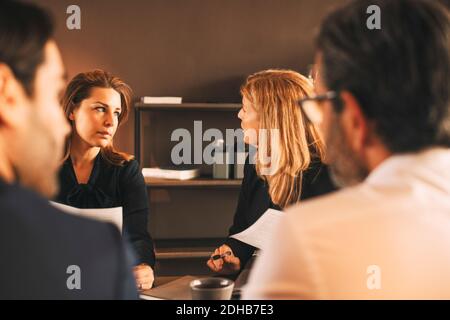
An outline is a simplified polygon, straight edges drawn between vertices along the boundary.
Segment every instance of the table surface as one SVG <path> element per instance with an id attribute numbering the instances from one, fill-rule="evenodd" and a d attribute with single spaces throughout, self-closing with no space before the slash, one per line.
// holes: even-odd
<path id="1" fill-rule="evenodd" d="M 238 292 L 247 282 L 254 260 L 254 258 L 253 257 L 240 273 L 238 277 L 236 278 L 234 291 Z M 154 288 L 156 288 L 181 278 L 184 276 L 156 276 L 155 279 L 154 284 Z M 197 278 L 208 277 L 212 276 L 210 274 L 208 275 L 203 275 L 205 276 L 199 275 L 195 277 Z M 146 291 L 151 293 L 151 290 Z"/>

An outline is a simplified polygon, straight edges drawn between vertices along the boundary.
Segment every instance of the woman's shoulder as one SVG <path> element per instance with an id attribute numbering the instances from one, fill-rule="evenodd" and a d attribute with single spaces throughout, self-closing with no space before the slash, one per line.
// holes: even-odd
<path id="1" fill-rule="evenodd" d="M 119 180 L 121 184 L 130 185 L 141 185 L 145 184 L 144 179 L 144 178 L 140 169 L 140 166 L 137 160 L 133 159 L 126 161 L 122 164 L 118 170 L 119 170 Z"/>
<path id="2" fill-rule="evenodd" d="M 70 173 L 71 171 L 71 166 L 72 166 L 71 162 L 70 157 L 68 157 L 61 162 L 63 163 L 60 163 L 59 172 L 60 175 L 66 175 Z"/>
<path id="3" fill-rule="evenodd" d="M 304 172 L 302 184 L 302 198 L 305 199 L 324 194 L 334 191 L 337 189 L 334 185 L 330 176 L 329 172 L 328 167 L 319 160 L 317 160 L 312 162 L 308 169 Z"/>
<path id="4" fill-rule="evenodd" d="M 132 159 L 124 161 L 123 165 L 123 168 L 130 169 L 139 169 L 139 164 L 137 160 L 133 158 Z"/>
<path id="5" fill-rule="evenodd" d="M 106 156 L 102 154 L 100 156 L 103 166 L 105 166 L 115 170 L 124 171 L 135 170 L 139 169 L 139 164 L 137 160 L 134 157 L 129 160 L 122 159 L 120 160 L 114 159 L 114 161 L 111 160 Z"/>
<path id="6" fill-rule="evenodd" d="M 308 168 L 304 171 L 303 172 L 303 179 L 304 183 L 302 184 L 310 184 L 314 181 L 321 177 L 326 176 L 327 176 L 327 166 L 320 161 L 320 159 L 313 159 L 310 164 Z"/>
<path id="7" fill-rule="evenodd" d="M 247 155 L 244 165 L 244 178 L 248 178 L 251 177 L 256 176 L 256 167 L 254 161 L 253 162 L 250 158 L 250 155 Z"/>
<path id="8" fill-rule="evenodd" d="M 322 162 L 320 158 L 312 158 L 308 168 L 303 172 L 306 174 L 310 174 L 314 175 L 321 172 L 322 169 L 323 171 L 323 168 L 326 168 L 326 165 Z"/>
<path id="9" fill-rule="evenodd" d="M 125 160 L 120 164 L 114 164 L 107 160 L 108 159 L 103 158 L 102 160 L 103 166 L 102 164 L 103 170 L 110 171 L 111 171 L 111 174 L 117 174 L 122 178 L 126 178 L 131 176 L 135 176 L 140 173 L 140 169 L 138 161 L 134 159 L 135 158 L 129 160 Z"/>
<path id="10" fill-rule="evenodd" d="M 140 173 L 140 167 L 138 161 L 135 159 L 130 159 L 132 160 L 124 161 L 124 162 L 120 167 L 122 174 L 127 175 L 134 175 L 138 173 Z"/>

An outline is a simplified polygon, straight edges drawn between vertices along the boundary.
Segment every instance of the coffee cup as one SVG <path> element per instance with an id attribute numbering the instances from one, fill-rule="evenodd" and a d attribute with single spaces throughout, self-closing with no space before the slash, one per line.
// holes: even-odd
<path id="1" fill-rule="evenodd" d="M 228 279 L 219 277 L 209 277 L 207 278 L 202 278 L 191 281 L 190 286 L 193 300 L 230 300 L 231 298 L 234 286 L 234 282 Z"/>

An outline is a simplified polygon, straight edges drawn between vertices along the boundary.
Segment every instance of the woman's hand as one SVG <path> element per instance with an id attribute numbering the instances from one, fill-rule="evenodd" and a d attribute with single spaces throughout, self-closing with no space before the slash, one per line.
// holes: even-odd
<path id="1" fill-rule="evenodd" d="M 154 276 L 153 269 L 148 265 L 144 263 L 136 266 L 133 269 L 134 274 L 136 281 L 137 288 L 140 290 L 144 290 L 151 289 L 152 286 L 154 281 Z"/>
<path id="2" fill-rule="evenodd" d="M 207 265 L 212 271 L 217 272 L 223 274 L 232 274 L 238 272 L 241 268 L 240 259 L 234 255 L 230 247 L 226 245 L 222 245 L 221 247 L 217 248 L 211 256 L 211 258 L 207 261 Z M 215 256 L 221 256 L 224 258 L 219 258 L 215 260 L 212 258 Z"/>

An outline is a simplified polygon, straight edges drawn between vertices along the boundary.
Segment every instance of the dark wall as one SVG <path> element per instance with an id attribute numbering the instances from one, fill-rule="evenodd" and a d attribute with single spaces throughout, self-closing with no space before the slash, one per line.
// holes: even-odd
<path id="1" fill-rule="evenodd" d="M 104 68 L 120 76 L 132 86 L 136 97 L 144 95 L 159 95 L 182 96 L 186 102 L 236 102 L 240 101 L 239 86 L 247 75 L 266 68 L 291 68 L 304 73 L 313 58 L 313 38 L 320 20 L 329 9 L 344 0 L 139 0 L 122 1 L 117 0 L 38 0 L 39 4 L 49 8 L 54 13 L 57 23 L 56 37 L 61 48 L 70 78 L 79 72 L 95 68 Z M 66 26 L 66 7 L 75 3 L 81 7 L 81 30 L 68 30 Z M 133 152 L 132 117 L 117 136 L 117 143 L 124 151 Z"/>
<path id="2" fill-rule="evenodd" d="M 288 68 L 303 72 L 313 60 L 313 39 L 321 19 L 328 10 L 344 0 L 153 0 L 146 1 L 87 0 L 39 0 L 38 3 L 51 9 L 55 16 L 57 24 L 56 38 L 60 46 L 69 76 L 95 68 L 103 68 L 119 76 L 132 86 L 136 98 L 143 95 L 159 95 L 182 96 L 185 102 L 240 102 L 239 87 L 247 75 L 268 68 Z M 223 190 L 206 188 L 201 190 L 152 190 L 149 194 L 152 200 L 149 229 L 156 239 L 185 238 L 212 238 L 225 236 L 232 221 L 239 188 Z M 239 128 L 239 122 L 234 113 L 226 115 L 206 113 L 166 113 L 162 112 L 143 119 L 145 146 L 144 159 L 149 158 L 151 152 L 163 161 L 168 161 L 169 153 L 167 147 L 170 143 L 170 130 L 175 127 L 191 128 L 194 120 L 204 120 L 204 131 L 209 126 L 228 128 Z M 129 122 L 119 130 L 115 138 L 116 146 L 125 151 L 133 153 L 133 113 Z M 81 7 L 81 30 L 67 30 L 66 25 L 66 9 L 72 3 Z"/>

